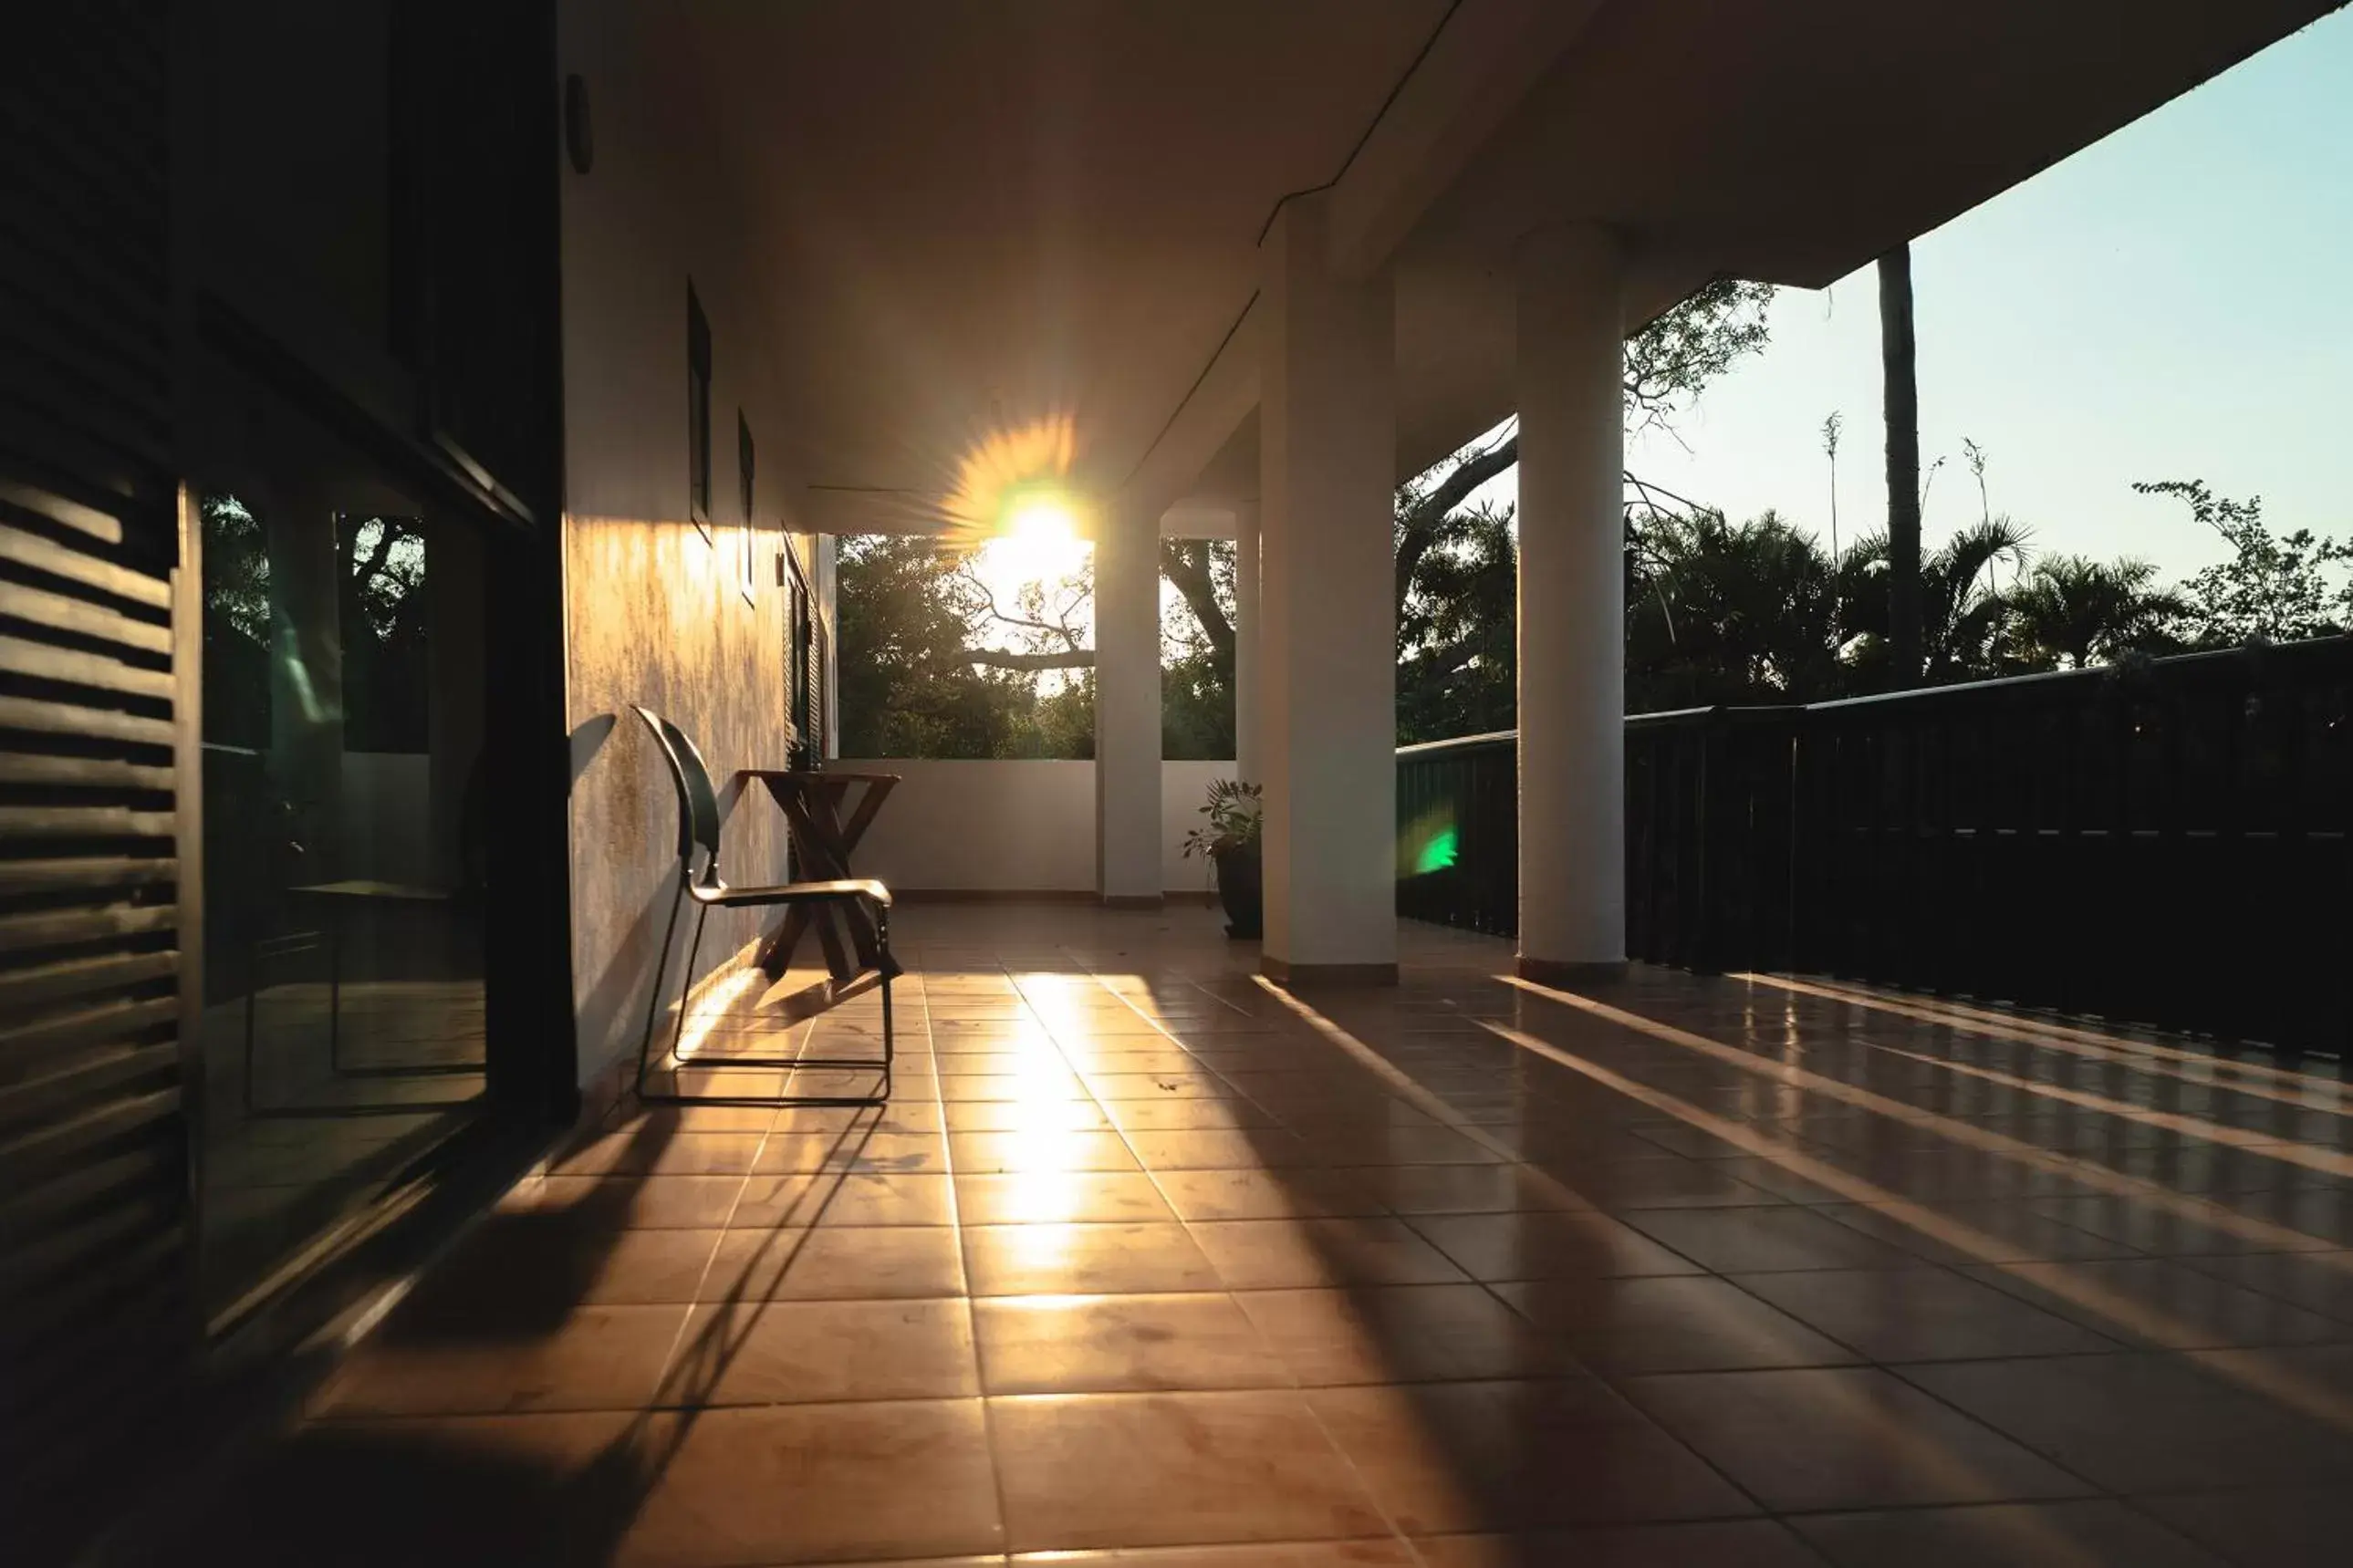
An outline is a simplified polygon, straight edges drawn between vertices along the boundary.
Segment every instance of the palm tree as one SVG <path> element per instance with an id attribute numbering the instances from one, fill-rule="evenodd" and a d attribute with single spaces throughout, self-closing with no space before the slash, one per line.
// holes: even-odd
<path id="1" fill-rule="evenodd" d="M 2082 668 L 2165 641 L 2189 612 L 2186 603 L 2172 590 L 2154 586 L 2158 573 L 2151 563 L 2127 558 L 2106 563 L 2072 554 L 2043 557 L 2011 596 L 2011 637 L 2018 658 L 2034 668 Z"/>
<path id="2" fill-rule="evenodd" d="M 1835 597 L 1831 567 L 1813 536 L 1793 528 L 1771 511 L 1736 526 L 1713 509 L 1682 513 L 1645 507 L 1632 521 L 1628 605 L 1630 708 L 1641 710 L 1721 702 L 1766 702 L 1821 698 L 1836 693 L 1839 674 L 1831 616 Z"/>
<path id="3" fill-rule="evenodd" d="M 1915 336 L 1908 242 L 1880 257 L 1877 266 L 1880 292 L 1888 524 L 1883 545 L 1889 565 L 1887 625 L 1891 684 L 1900 688 L 1917 684 L 1923 672 L 1924 605 L 1920 532 L 1923 499 L 1920 492 Z"/>
<path id="4" fill-rule="evenodd" d="M 1987 678 L 2000 673 L 2010 598 L 1987 584 L 1989 567 L 1997 561 L 2022 566 L 2028 555 L 2028 531 L 2003 517 L 1961 529 L 1922 564 L 1916 577 L 1925 650 L 1919 672 L 1930 684 Z M 1869 684 L 1895 685 L 1896 670 L 1888 618 L 1894 597 L 1886 582 L 1892 567 L 1886 536 L 1875 533 L 1858 540 L 1836 566 L 1841 623 L 1854 638 L 1843 657 Z"/>

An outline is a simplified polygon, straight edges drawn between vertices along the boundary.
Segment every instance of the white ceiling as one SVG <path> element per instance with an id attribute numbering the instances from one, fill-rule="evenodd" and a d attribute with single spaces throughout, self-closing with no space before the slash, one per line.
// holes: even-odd
<path id="1" fill-rule="evenodd" d="M 758 5 L 697 0 L 668 9 L 730 159 L 775 332 L 796 470 L 843 518 L 922 511 L 955 485 L 961 460 L 988 435 L 1060 416 L 1073 424 L 1076 486 L 1108 497 L 1153 459 L 1159 489 L 1211 506 L 1256 492 L 1254 342 L 1243 316 L 1257 283 L 1257 238 L 1280 196 L 1350 175 L 1335 196 L 1369 212 L 1359 249 L 1398 279 L 1400 474 L 1414 471 L 1510 411 L 1512 301 L 1501 270 L 1514 238 L 1550 217 L 1609 220 L 1628 233 L 1637 259 L 1632 313 L 1642 318 L 1716 272 L 1817 286 L 2018 181 L 2333 6 L 2325 0 L 811 0 Z"/>

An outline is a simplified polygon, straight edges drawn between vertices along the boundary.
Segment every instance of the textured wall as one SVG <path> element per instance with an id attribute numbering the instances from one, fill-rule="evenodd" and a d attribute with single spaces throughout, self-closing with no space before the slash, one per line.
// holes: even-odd
<path id="1" fill-rule="evenodd" d="M 797 487 L 778 459 L 785 447 L 765 321 L 739 268 L 738 212 L 696 115 L 696 94 L 666 79 L 661 39 L 641 9 L 601 0 L 581 0 L 560 10 L 562 68 L 586 79 L 595 113 L 595 163 L 589 174 L 563 171 L 568 688 L 574 777 L 571 805 L 573 937 L 582 1083 L 638 1040 L 676 878 L 677 813 L 673 791 L 649 733 L 628 709 L 640 702 L 670 717 L 697 742 L 722 793 L 725 869 L 731 882 L 782 881 L 786 870 L 783 821 L 763 791 L 733 788 L 734 769 L 785 763 L 787 591 L 777 587 L 776 562 Z M 690 517 L 685 303 L 690 278 L 712 334 L 711 539 Z M 736 417 L 741 408 L 757 443 L 751 601 L 743 593 L 744 514 L 738 500 Z M 704 973 L 758 933 L 760 911 L 714 912 L 702 951 Z M 685 982 L 674 960 L 663 989 L 673 999 Z M 794 542 L 813 564 L 814 541 Z"/>

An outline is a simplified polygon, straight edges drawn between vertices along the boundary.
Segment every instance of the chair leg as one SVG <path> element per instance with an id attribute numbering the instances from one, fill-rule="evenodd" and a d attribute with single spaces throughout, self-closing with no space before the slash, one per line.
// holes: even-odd
<path id="1" fill-rule="evenodd" d="M 643 1097 L 650 1042 L 660 1007 L 667 971 L 667 956 L 674 938 L 680 904 L 684 893 L 682 889 L 674 892 L 672 906 L 659 952 L 657 971 L 649 1001 L 646 1025 L 642 1035 L 634 1086 L 639 1097 Z"/>
<path id="2" fill-rule="evenodd" d="M 673 1059 L 681 1068 L 685 1064 L 681 1052 L 683 1030 L 694 983 L 694 968 L 701 939 L 704 931 L 709 910 L 707 903 L 698 906 L 698 918 L 684 970 L 681 997 L 672 1047 Z"/>
<path id="3" fill-rule="evenodd" d="M 880 970 L 883 977 L 881 984 L 882 1023 L 883 1026 L 881 1100 L 887 1103 L 892 1093 L 895 1047 L 892 985 L 899 972 L 891 955 L 888 908 L 884 907 L 876 910 L 875 931 Z"/>

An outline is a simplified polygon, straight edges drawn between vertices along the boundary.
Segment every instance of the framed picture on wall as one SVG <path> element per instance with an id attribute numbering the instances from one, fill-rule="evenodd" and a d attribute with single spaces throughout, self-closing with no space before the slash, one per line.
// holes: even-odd
<path id="1" fill-rule="evenodd" d="M 755 603 L 754 558 L 754 470 L 755 458 L 754 441 L 742 410 L 738 410 L 740 507 L 742 520 L 737 577 L 740 589 L 746 604 Z"/>

